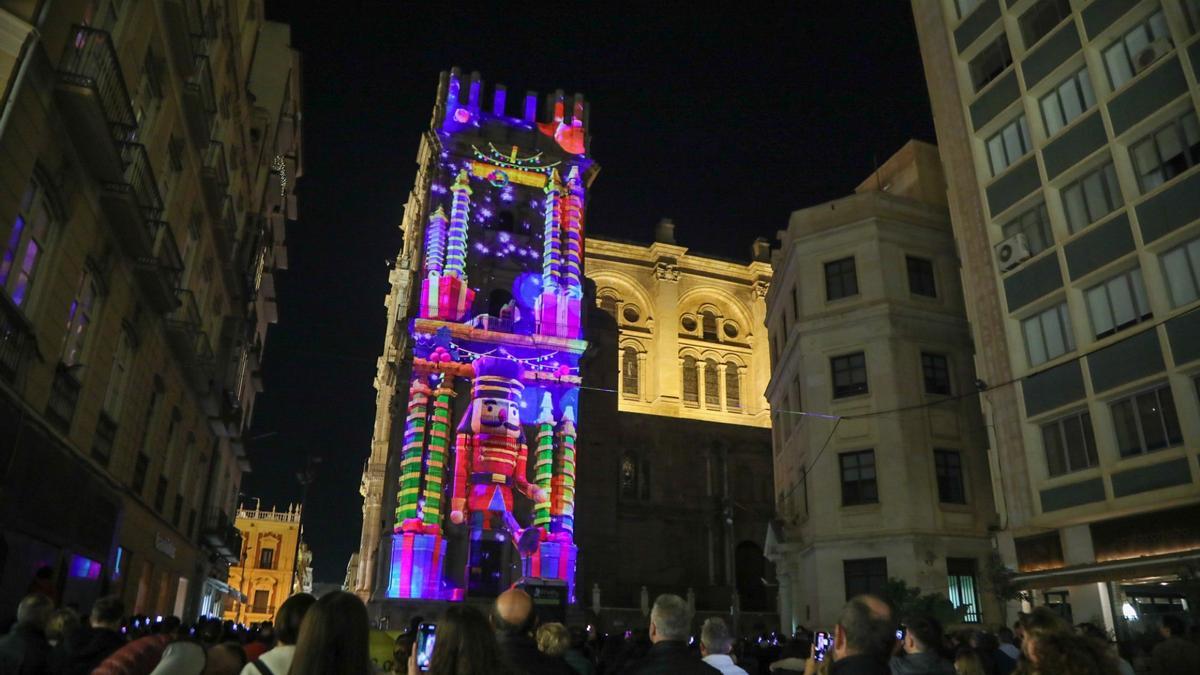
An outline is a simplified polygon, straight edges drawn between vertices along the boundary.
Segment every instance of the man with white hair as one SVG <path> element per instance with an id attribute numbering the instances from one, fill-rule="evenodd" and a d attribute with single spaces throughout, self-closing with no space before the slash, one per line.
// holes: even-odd
<path id="1" fill-rule="evenodd" d="M 688 641 L 692 618 L 692 614 L 683 598 L 672 594 L 663 594 L 656 598 L 650 616 L 649 635 L 652 645 L 646 656 L 630 665 L 623 673 L 629 675 L 711 675 L 721 672 L 703 662 L 695 652 L 689 650 Z"/>
<path id="2" fill-rule="evenodd" d="M 46 672 L 49 646 L 45 636 L 45 627 L 54 608 L 52 601 L 44 595 L 37 593 L 32 593 L 20 601 L 17 611 L 17 621 L 9 633 L 0 639 L 0 673 L 7 674 L 21 675 Z"/>
<path id="3" fill-rule="evenodd" d="M 704 622 L 701 632 L 701 653 L 704 662 L 717 669 L 725 675 L 748 675 L 747 671 L 735 664 L 730 654 L 734 642 L 734 638 L 729 628 L 722 618 L 712 617 Z"/>

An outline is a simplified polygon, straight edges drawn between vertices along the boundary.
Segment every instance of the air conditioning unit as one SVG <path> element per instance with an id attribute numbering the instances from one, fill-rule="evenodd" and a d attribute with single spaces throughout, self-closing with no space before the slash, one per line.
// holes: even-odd
<path id="1" fill-rule="evenodd" d="M 1172 49 L 1172 44 L 1167 38 L 1161 38 L 1151 43 L 1145 48 L 1136 54 L 1133 60 L 1136 73 L 1140 73 L 1147 69 L 1151 66 Z"/>
<path id="2" fill-rule="evenodd" d="M 1006 271 L 1015 267 L 1032 255 L 1030 251 L 1026 235 L 1021 232 L 1001 242 L 995 248 L 997 260 L 1002 271 Z"/>

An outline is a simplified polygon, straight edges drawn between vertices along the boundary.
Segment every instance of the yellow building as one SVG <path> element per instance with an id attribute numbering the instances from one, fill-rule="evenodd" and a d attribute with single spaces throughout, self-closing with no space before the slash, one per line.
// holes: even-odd
<path id="1" fill-rule="evenodd" d="M 246 624 L 272 620 L 280 605 L 294 592 L 311 591 L 311 553 L 302 540 L 301 505 L 291 505 L 284 511 L 239 508 L 235 524 L 241 535 L 242 545 L 240 560 L 237 566 L 230 569 L 229 585 L 245 598 L 245 602 L 234 602 L 224 613 L 223 618 Z"/>
<path id="2" fill-rule="evenodd" d="M 289 46 L 288 26 L 263 21 L 262 0 L 166 0 L 160 3 L 104 0 L 0 0 L 0 284 L 0 521 L 6 560 L 0 579 L 0 607 L 10 612 L 38 569 L 47 566 L 64 601 L 85 610 L 102 594 L 120 594 L 131 612 L 185 617 L 220 612 L 227 566 L 236 561 L 240 544 L 232 520 L 242 473 L 249 468 L 241 439 L 263 385 L 259 370 L 268 326 L 276 321 L 273 271 L 285 268 L 284 223 L 296 217 L 292 192 L 299 170 L 299 59 Z"/>

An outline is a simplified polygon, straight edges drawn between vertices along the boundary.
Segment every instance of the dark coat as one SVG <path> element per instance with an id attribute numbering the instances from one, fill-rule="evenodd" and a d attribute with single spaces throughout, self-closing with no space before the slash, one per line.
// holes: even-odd
<path id="1" fill-rule="evenodd" d="M 1169 673 L 1200 673 L 1200 647 L 1181 637 L 1173 636 L 1156 645 L 1152 650 L 1151 657 L 1153 667 L 1152 672 L 1156 675 L 1165 675 Z"/>
<path id="2" fill-rule="evenodd" d="M 702 661 L 698 653 L 694 652 L 682 641 L 661 641 L 651 646 L 645 657 L 631 663 L 621 672 L 625 675 L 711 675 L 720 671 Z"/>
<path id="3" fill-rule="evenodd" d="M 48 657 L 50 648 L 42 630 L 27 623 L 17 623 L 7 635 L 0 639 L 0 675 L 45 675 L 48 671 Z"/>
<path id="4" fill-rule="evenodd" d="M 830 669 L 830 675 L 892 675 L 887 662 L 870 655 L 854 655 L 842 658 L 833 662 Z"/>
<path id="5" fill-rule="evenodd" d="M 61 675 L 88 675 L 102 662 L 125 644 L 126 640 L 119 632 L 107 629 L 90 629 L 85 633 L 77 638 L 75 648 L 71 650 L 66 657 L 65 664 L 61 671 Z"/>
<path id="6" fill-rule="evenodd" d="M 536 642 L 526 634 L 517 633 L 499 632 L 497 638 L 501 653 L 516 672 L 531 675 L 573 675 L 574 671 L 561 659 L 550 659 L 538 651 Z"/>
<path id="7" fill-rule="evenodd" d="M 955 675 L 956 671 L 954 665 L 932 652 L 922 652 L 893 657 L 889 663 L 892 675 Z"/>

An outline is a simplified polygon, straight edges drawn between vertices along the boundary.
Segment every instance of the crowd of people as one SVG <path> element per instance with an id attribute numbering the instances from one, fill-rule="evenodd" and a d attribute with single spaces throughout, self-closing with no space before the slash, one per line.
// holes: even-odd
<path id="1" fill-rule="evenodd" d="M 127 616 L 120 598 L 99 598 L 85 619 L 69 608 L 55 608 L 51 598 L 36 592 L 20 601 L 15 626 L 0 639 L 0 675 L 422 675 L 653 675 L 657 674 L 794 675 L 1114 675 L 1200 673 L 1200 647 L 1186 637 L 1182 620 L 1172 616 L 1163 617 L 1160 640 L 1137 671 L 1115 651 L 1104 632 L 1092 624 L 1072 626 L 1045 606 L 1021 617 L 1011 630 L 946 633 L 934 618 L 926 616 L 897 617 L 886 601 L 866 594 L 849 600 L 831 630 L 822 632 L 816 648 L 806 630 L 782 642 L 774 635 L 751 640 L 737 639 L 724 619 L 708 618 L 693 635 L 693 613 L 681 597 L 664 593 L 653 602 L 647 630 L 608 635 L 539 620 L 532 598 L 516 587 L 500 594 L 487 614 L 468 604 L 450 605 L 437 620 L 428 663 L 418 667 L 419 617 L 394 640 L 392 659 L 382 664 L 372 660 L 367 608 L 357 596 L 339 590 L 320 597 L 297 593 L 282 604 L 273 622 L 245 628 L 230 621 L 203 619 L 189 627 L 175 617 Z"/>

